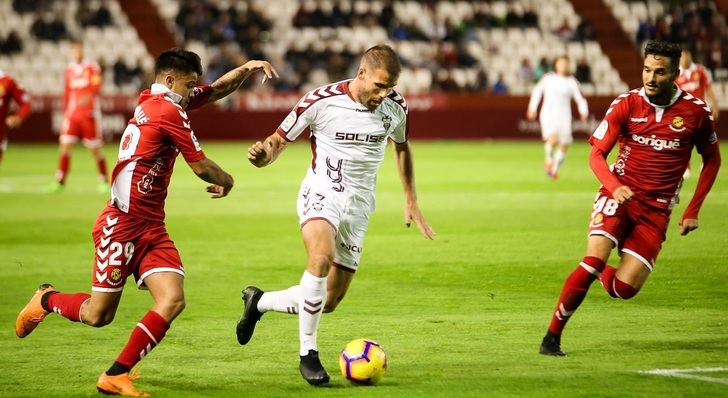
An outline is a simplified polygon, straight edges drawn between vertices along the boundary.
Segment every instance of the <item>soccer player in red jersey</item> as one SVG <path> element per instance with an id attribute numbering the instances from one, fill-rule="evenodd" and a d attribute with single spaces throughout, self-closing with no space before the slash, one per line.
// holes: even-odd
<path id="1" fill-rule="evenodd" d="M 200 58 L 194 53 L 180 49 L 172 49 L 162 53 L 155 62 L 156 79 L 150 90 L 141 93 L 134 113 L 120 140 L 118 160 L 112 174 L 111 200 L 98 217 L 92 233 L 95 245 L 95 254 L 91 293 L 62 294 L 49 284 L 42 285 L 16 319 L 16 334 L 22 338 L 31 333 L 49 312 L 54 312 L 70 320 L 97 327 L 108 325 L 114 318 L 127 277 L 133 275 L 139 288 L 149 289 L 154 301 L 152 308 L 135 326 L 127 343 L 111 367 L 98 378 L 97 387 L 101 392 L 133 396 L 148 396 L 135 388 L 131 382 L 137 377 L 131 369 L 162 340 L 171 323 L 185 307 L 183 288 L 184 270 L 179 254 L 165 227 L 164 203 L 177 155 L 181 154 L 197 176 L 210 184 L 206 190 L 215 198 L 225 197 L 233 186 L 233 178 L 204 154 L 191 127 L 187 110 L 218 100 L 235 91 L 246 78 L 259 69 L 265 72 L 264 81 L 278 75 L 268 62 L 251 61 L 229 72 L 209 86 L 195 87 L 202 72 Z"/>
<path id="2" fill-rule="evenodd" d="M 100 66 L 96 62 L 84 58 L 82 41 L 74 41 L 71 45 L 71 62 L 64 71 L 65 86 L 64 93 L 64 114 L 59 139 L 59 161 L 54 183 L 49 188 L 49 192 L 59 192 L 64 189 L 70 166 L 72 147 L 80 141 L 87 147 L 97 164 L 99 184 L 97 190 L 101 193 L 108 193 L 108 179 L 106 163 L 102 150 L 103 140 L 101 133 L 101 113 L 98 99 L 102 82 Z"/>
<path id="3" fill-rule="evenodd" d="M 676 80 L 676 83 L 680 89 L 695 96 L 707 102 L 711 109 L 714 118 L 717 123 L 719 115 L 719 109 L 716 97 L 712 88 L 712 81 L 709 71 L 702 65 L 693 62 L 692 53 L 689 48 L 684 47 L 681 54 L 680 63 L 680 72 Z M 690 176 L 690 164 L 684 172 L 684 179 Z"/>
<path id="4" fill-rule="evenodd" d="M 29 97 L 13 78 L 0 70 L 0 163 L 7 146 L 8 139 L 7 136 L 9 130 L 19 127 L 23 121 L 29 114 L 31 109 Z M 8 115 L 11 105 L 14 100 L 17 105 L 17 110 L 13 115 Z"/>
<path id="5" fill-rule="evenodd" d="M 681 50 L 679 45 L 660 41 L 651 41 L 646 46 L 642 77 L 644 86 L 621 95 L 612 102 L 603 120 L 591 137 L 590 166 L 602 185 L 593 204 L 586 255 L 565 282 L 549 327 L 540 347 L 540 354 L 562 356 L 560 337 L 565 325 L 584 299 L 592 282 L 598 278 L 610 297 L 628 299 L 637 294 L 651 272 L 665 236 L 672 207 L 677 201 L 677 195 L 693 146 L 701 154 L 704 165 L 699 177 L 694 195 L 684 212 L 679 223 L 679 233 L 684 236 L 698 227 L 698 213 L 718 173 L 721 159 L 711 113 L 705 102 L 679 89 L 675 83 Z M 619 247 L 621 258 L 619 266 L 615 268 L 606 264 L 613 247 Z M 618 155 L 612 169 L 607 163 L 606 158 L 617 143 Z"/>

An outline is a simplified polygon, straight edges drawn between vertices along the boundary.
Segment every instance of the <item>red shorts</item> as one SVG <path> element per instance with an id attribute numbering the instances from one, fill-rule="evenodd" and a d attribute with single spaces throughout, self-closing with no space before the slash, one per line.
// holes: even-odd
<path id="1" fill-rule="evenodd" d="M 670 210 L 653 207 L 633 199 L 620 205 L 603 186 L 597 194 L 593 207 L 589 229 L 589 236 L 602 235 L 612 240 L 622 253 L 629 254 L 640 260 L 651 272 L 658 254 L 666 237 L 666 232 L 669 222 Z"/>
<path id="2" fill-rule="evenodd" d="M 116 292 L 122 290 L 128 276 L 134 275 L 137 284 L 140 288 L 144 288 L 144 278 L 154 273 L 161 272 L 175 272 L 184 276 L 184 269 L 178 252 L 173 242 L 170 238 L 163 222 L 145 220 L 130 216 L 112 207 L 107 207 L 98 217 L 92 233 L 96 249 L 92 282 L 92 291 L 109 292 Z"/>
<path id="3" fill-rule="evenodd" d="M 103 143 L 99 127 L 99 121 L 92 115 L 79 113 L 64 116 L 59 139 L 61 143 L 76 143 L 81 140 L 88 147 L 101 147 Z"/>

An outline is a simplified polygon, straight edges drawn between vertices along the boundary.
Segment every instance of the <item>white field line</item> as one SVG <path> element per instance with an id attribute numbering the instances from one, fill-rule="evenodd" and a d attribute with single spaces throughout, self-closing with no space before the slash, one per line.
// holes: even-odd
<path id="1" fill-rule="evenodd" d="M 703 376 L 693 373 L 703 373 L 724 372 L 728 371 L 728 368 L 717 367 L 715 368 L 698 368 L 676 369 L 655 369 L 643 371 L 639 371 L 638 373 L 680 378 L 710 382 L 728 385 L 728 378 L 724 377 L 717 377 Z"/>

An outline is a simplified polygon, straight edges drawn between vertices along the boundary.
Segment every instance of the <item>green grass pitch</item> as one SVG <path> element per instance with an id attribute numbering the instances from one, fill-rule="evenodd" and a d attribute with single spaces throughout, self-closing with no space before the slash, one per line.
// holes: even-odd
<path id="1" fill-rule="evenodd" d="M 244 159 L 248 142 L 202 143 L 208 155 L 233 174 L 237 184 L 228 199 L 210 200 L 200 182 L 179 157 L 167 204 L 167 226 L 180 251 L 186 268 L 186 310 L 174 323 L 163 343 L 141 362 L 137 387 L 157 397 L 446 397 L 665 397 L 728 397 L 728 167 L 724 167 L 701 212 L 701 228 L 684 238 L 677 234 L 677 222 L 695 187 L 696 175 L 687 181 L 654 273 L 638 296 L 627 302 L 610 299 L 597 283 L 567 328 L 562 342 L 568 358 L 545 357 L 536 353 L 564 279 L 584 255 L 587 221 L 598 184 L 587 166 L 587 144 L 574 145 L 557 183 L 547 179 L 542 172 L 542 149 L 538 142 L 413 142 L 420 207 L 439 235 L 429 242 L 402 222 L 403 198 L 390 147 L 379 175 L 377 209 L 372 217 L 361 266 L 347 296 L 335 313 L 324 315 L 319 334 L 322 361 L 333 377 L 329 387 L 310 388 L 298 375 L 298 322 L 292 315 L 265 314 L 249 346 L 238 346 L 233 330 L 241 309 L 240 290 L 250 283 L 265 289 L 283 289 L 299 281 L 306 257 L 297 226 L 295 196 L 311 155 L 307 144 L 294 144 L 271 167 L 256 170 Z M 51 313 L 29 338 L 18 340 L 13 331 L 15 317 L 40 282 L 51 282 L 62 291 L 90 291 L 93 248 L 89 231 L 106 198 L 95 193 L 94 165 L 83 148 L 75 149 L 67 191 L 57 195 L 41 193 L 53 177 L 57 149 L 51 145 L 11 145 L 0 168 L 0 397 L 96 397 L 95 380 L 110 365 L 126 341 L 133 326 L 152 304 L 149 294 L 128 284 L 115 321 L 101 330 L 73 323 Z M 389 371 L 379 386 L 352 387 L 339 376 L 337 354 L 349 340 L 365 336 L 381 342 L 389 357 Z M 673 377 L 639 373 L 655 369 L 687 369 Z M 115 159 L 115 145 L 106 147 L 108 159 Z M 695 368 L 720 368 L 717 372 L 696 373 Z M 693 160 L 694 173 L 700 162 Z"/>

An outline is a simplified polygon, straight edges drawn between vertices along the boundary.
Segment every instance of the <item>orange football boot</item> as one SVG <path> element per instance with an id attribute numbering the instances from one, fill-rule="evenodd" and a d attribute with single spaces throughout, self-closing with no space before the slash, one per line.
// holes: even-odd
<path id="1" fill-rule="evenodd" d="M 106 372 L 102 373 L 99 378 L 96 385 L 98 391 L 104 394 L 111 395 L 131 396 L 140 397 L 150 397 L 151 395 L 147 393 L 138 391 L 131 382 L 139 378 L 140 374 L 136 369 L 133 371 L 113 376 L 106 375 Z"/>
<path id="2" fill-rule="evenodd" d="M 49 312 L 44 309 L 41 305 L 41 298 L 45 293 L 58 291 L 51 285 L 49 284 L 42 284 L 39 287 L 26 305 L 17 316 L 16 321 L 16 335 L 22 339 L 31 333 L 45 317 Z"/>

